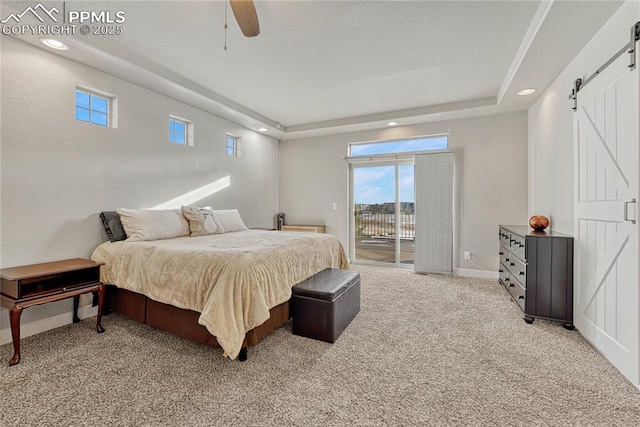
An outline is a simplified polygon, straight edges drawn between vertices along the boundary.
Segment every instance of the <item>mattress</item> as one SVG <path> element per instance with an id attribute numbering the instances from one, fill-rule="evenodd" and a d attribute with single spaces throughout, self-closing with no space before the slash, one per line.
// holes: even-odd
<path id="1" fill-rule="evenodd" d="M 181 237 L 161 240 L 137 242 L 106 242 L 97 247 L 92 256 L 93 261 L 103 263 L 100 275 L 102 282 L 142 294 L 156 301 L 199 312 L 198 322 L 214 335 L 227 356 L 233 359 L 238 355 L 246 332 L 265 322 L 269 317 L 270 309 L 290 299 L 292 286 L 327 268 L 349 269 L 347 257 L 337 237 L 325 234 L 247 230 L 231 233 L 194 237 Z"/>

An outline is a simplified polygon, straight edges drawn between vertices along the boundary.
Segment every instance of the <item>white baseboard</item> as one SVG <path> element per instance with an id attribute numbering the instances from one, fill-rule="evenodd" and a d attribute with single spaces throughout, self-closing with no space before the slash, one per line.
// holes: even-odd
<path id="1" fill-rule="evenodd" d="M 498 279 L 499 275 L 497 271 L 476 270 L 472 269 L 467 269 L 453 268 L 453 274 L 458 276 L 467 277 L 472 277 L 492 279 Z"/>
<path id="2" fill-rule="evenodd" d="M 25 324 L 21 324 L 20 332 L 21 338 L 23 338 L 63 326 L 71 324 L 73 319 L 73 313 L 71 311 Z M 78 317 L 81 319 L 97 316 L 97 307 L 88 306 L 78 307 Z M 11 330 L 9 327 L 0 329 L 0 346 L 12 342 Z"/>

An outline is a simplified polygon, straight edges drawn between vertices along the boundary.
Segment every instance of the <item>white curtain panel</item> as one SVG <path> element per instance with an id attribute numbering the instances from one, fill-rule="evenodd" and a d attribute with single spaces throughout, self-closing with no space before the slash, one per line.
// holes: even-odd
<path id="1" fill-rule="evenodd" d="M 415 184 L 416 188 L 415 209 L 415 255 L 414 270 L 419 273 L 452 273 L 453 243 L 453 192 L 454 170 L 454 153 L 435 153 L 431 154 L 415 155 Z"/>

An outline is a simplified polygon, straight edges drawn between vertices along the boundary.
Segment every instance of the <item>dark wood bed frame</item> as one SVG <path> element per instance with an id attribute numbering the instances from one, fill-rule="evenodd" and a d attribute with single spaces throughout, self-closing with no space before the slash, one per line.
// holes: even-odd
<path id="1" fill-rule="evenodd" d="M 213 347 L 220 347 L 215 337 L 203 326 L 198 324 L 199 312 L 179 308 L 152 300 L 144 295 L 110 285 L 106 285 L 105 312 L 115 311 L 141 323 L 157 328 L 198 343 Z M 238 360 L 243 361 L 247 359 L 247 347 L 256 345 L 260 339 L 279 327 L 290 318 L 289 309 L 289 300 L 269 310 L 271 315 L 267 321 L 246 333 Z"/>

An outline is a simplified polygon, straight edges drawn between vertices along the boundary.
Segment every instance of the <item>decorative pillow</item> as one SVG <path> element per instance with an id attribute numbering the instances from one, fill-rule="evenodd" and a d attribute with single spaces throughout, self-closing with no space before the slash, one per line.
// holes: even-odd
<path id="1" fill-rule="evenodd" d="M 125 240 L 127 237 L 121 223 L 120 218 L 117 212 L 113 211 L 104 211 L 99 214 L 106 232 L 111 242 L 120 241 Z"/>
<path id="2" fill-rule="evenodd" d="M 214 215 L 218 220 L 225 232 L 233 232 L 240 231 L 248 229 L 241 218 L 237 209 L 230 210 L 213 210 Z"/>
<path id="3" fill-rule="evenodd" d="M 213 234 L 221 234 L 226 232 L 214 214 L 213 210 L 208 207 L 202 208 L 187 206 L 182 206 L 182 212 L 189 224 L 190 233 L 191 237 Z"/>
<path id="4" fill-rule="evenodd" d="M 181 209 L 167 210 L 146 210 L 116 209 L 127 237 L 126 241 L 140 241 L 165 239 L 189 235 L 189 225 L 182 213 Z"/>

